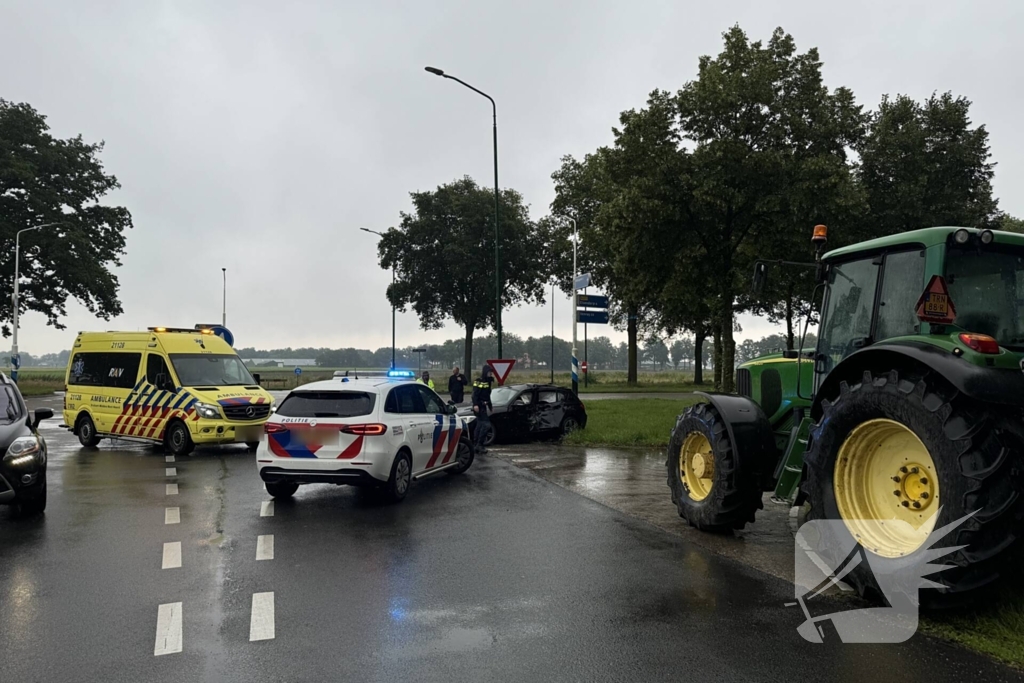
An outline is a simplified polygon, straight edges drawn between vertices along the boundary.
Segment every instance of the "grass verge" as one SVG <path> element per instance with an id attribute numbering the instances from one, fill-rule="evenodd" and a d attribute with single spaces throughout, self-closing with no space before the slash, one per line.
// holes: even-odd
<path id="1" fill-rule="evenodd" d="M 986 607 L 968 612 L 945 615 L 933 614 L 922 618 L 920 627 L 922 632 L 940 638 L 955 642 L 968 648 L 985 654 L 1019 669 L 1024 669 L 1024 592 L 1017 586 L 1007 586 L 985 601 Z"/>
<path id="2" fill-rule="evenodd" d="M 641 399 L 612 399 L 587 402 L 584 396 L 588 419 L 587 428 L 570 434 L 564 443 L 581 446 L 647 447 L 659 448 L 667 446 L 670 434 L 678 416 L 686 406 L 697 402 L 697 396 L 678 399 L 645 398 Z"/>

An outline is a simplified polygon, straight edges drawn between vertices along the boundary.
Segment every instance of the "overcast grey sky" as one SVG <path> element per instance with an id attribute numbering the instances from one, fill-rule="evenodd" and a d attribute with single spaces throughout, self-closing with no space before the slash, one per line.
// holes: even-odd
<path id="1" fill-rule="evenodd" d="M 107 141 L 102 161 L 124 186 L 110 200 L 129 207 L 135 220 L 119 272 L 124 315 L 107 324 L 76 305 L 69 306 L 68 332 L 54 331 L 37 313 L 22 317 L 21 348 L 33 354 L 69 348 L 76 330 L 138 328 L 217 321 L 221 311 L 221 267 L 228 267 L 228 321 L 239 346 L 390 346 L 390 310 L 383 293 L 391 277 L 377 267 L 375 238 L 357 228 L 385 229 L 410 207 L 408 195 L 468 174 L 485 186 L 491 183 L 490 106 L 482 97 L 422 71 L 425 65 L 436 65 L 491 94 L 498 102 L 500 184 L 522 191 L 536 219 L 546 214 L 554 192 L 550 177 L 562 154 L 582 155 L 607 142 L 620 110 L 641 106 L 652 88 L 675 89 L 695 76 L 698 56 L 719 52 L 722 32 L 737 22 L 753 37 L 767 39 L 776 25 L 793 34 L 801 51 L 818 46 L 828 86 L 850 86 L 862 104 L 872 108 L 884 93 L 907 93 L 919 99 L 945 89 L 973 100 L 973 119 L 988 126 L 996 167 L 995 189 L 1004 210 L 1024 215 L 1024 200 L 1014 191 L 1024 179 L 1021 68 L 1024 57 L 1024 3 L 1018 1 L 825 3 L 820 0 L 725 2 L 487 1 L 381 2 L 146 2 L 0 0 L 0 98 L 30 103 L 47 116 L 54 134 Z M 550 307 L 507 310 L 505 328 L 522 336 L 546 334 L 550 328 Z M 460 337 L 457 328 L 422 333 L 412 312 L 399 316 L 398 345 Z M 557 299 L 556 335 L 570 336 L 569 301 Z M 766 321 L 745 316 L 743 338 L 773 331 Z"/>

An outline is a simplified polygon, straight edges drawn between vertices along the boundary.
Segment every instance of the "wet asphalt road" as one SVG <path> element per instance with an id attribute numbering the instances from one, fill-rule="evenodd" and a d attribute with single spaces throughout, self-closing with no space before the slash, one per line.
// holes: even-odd
<path id="1" fill-rule="evenodd" d="M 802 613 L 783 604 L 792 600 L 792 586 L 561 488 L 507 462 L 483 456 L 463 477 L 442 476 L 418 482 L 402 505 L 388 506 L 357 490 L 326 486 L 304 487 L 292 502 L 276 501 L 271 515 L 250 454 L 243 449 L 208 449 L 168 464 L 163 453 L 147 447 L 102 444 L 98 450 L 83 450 L 54 420 L 45 428 L 50 450 L 50 502 L 44 518 L 23 520 L 0 508 L 0 681 L 532 681 L 644 681 L 889 680 L 910 681 L 1017 680 L 1019 674 L 947 644 L 919 636 L 900 646 L 811 645 L 796 634 Z M 181 652 L 156 656 L 159 606 L 181 602 Z M 164 543 L 181 543 L 181 567 L 163 569 Z M 272 559 L 257 560 L 259 536 L 272 536 Z M 253 595 L 274 608 L 253 623 Z M 168 507 L 179 508 L 180 523 L 166 524 Z M 168 483 L 177 484 L 177 495 L 168 495 Z"/>

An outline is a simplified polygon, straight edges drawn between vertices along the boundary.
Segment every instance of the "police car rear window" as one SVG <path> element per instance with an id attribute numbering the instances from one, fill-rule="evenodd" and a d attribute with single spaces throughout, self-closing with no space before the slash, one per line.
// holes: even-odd
<path id="1" fill-rule="evenodd" d="M 285 417 L 320 418 L 345 418 L 369 415 L 373 410 L 375 402 L 375 395 L 364 392 L 307 392 L 293 392 L 284 399 L 275 414 Z"/>

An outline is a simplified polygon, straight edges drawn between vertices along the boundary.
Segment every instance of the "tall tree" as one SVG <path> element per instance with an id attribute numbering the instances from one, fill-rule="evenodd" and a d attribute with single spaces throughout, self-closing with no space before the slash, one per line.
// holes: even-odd
<path id="1" fill-rule="evenodd" d="M 48 324 L 62 330 L 68 297 L 75 299 L 100 318 L 107 320 L 123 312 L 118 297 L 119 282 L 110 269 L 120 265 L 120 258 L 125 252 L 125 231 L 133 226 L 128 209 L 99 203 L 108 193 L 121 187 L 115 176 L 106 174 L 99 157 L 104 143 L 87 143 L 79 136 L 64 140 L 51 136 L 45 117 L 29 105 L 0 100 L 0 239 L 4 256 L 0 260 L 0 281 L 5 292 L 13 291 L 15 234 L 21 229 L 58 222 L 56 226 L 24 234 L 21 242 L 19 300 L 21 311 L 32 310 L 46 315 Z M 11 321 L 14 304 L 9 296 L 0 297 L 0 320 Z M 3 336 L 10 335 L 10 325 L 2 325 Z"/>
<path id="2" fill-rule="evenodd" d="M 402 308 L 409 304 L 418 315 L 422 329 L 438 329 L 448 320 L 453 320 L 465 329 L 464 361 L 467 369 L 472 367 L 474 331 L 495 325 L 494 219 L 494 194 L 489 190 L 480 188 L 472 179 L 465 177 L 431 191 L 411 193 L 413 213 L 401 213 L 400 225 L 387 231 L 379 243 L 380 266 L 385 269 L 396 268 L 397 279 L 386 291 L 391 304 Z M 550 270 L 550 240 L 541 228 L 529 219 L 528 210 L 518 192 L 506 188 L 499 195 L 501 220 L 500 231 L 502 302 L 503 309 L 528 302 L 544 302 L 544 285 Z"/>
<path id="3" fill-rule="evenodd" d="M 850 197 L 847 150 L 859 140 L 865 118 L 849 90 L 840 87 L 830 92 L 821 78 L 821 63 L 815 48 L 799 55 L 793 38 L 778 28 L 767 43 L 751 42 L 738 26 L 724 33 L 724 50 L 716 57 L 700 57 L 698 78 L 684 85 L 677 97 L 681 135 L 692 144 L 692 234 L 706 255 L 707 263 L 716 275 L 710 286 L 715 297 L 714 328 L 720 359 L 715 370 L 722 391 L 733 390 L 735 313 L 746 305 L 740 298 L 747 289 L 752 264 L 765 245 L 771 244 L 788 230 L 804 230 L 807 223 L 829 222 L 829 217 L 843 210 Z M 797 215 L 808 222 L 794 225 Z"/>
<path id="4" fill-rule="evenodd" d="M 861 159 L 859 175 L 871 211 L 859 237 L 866 238 L 936 225 L 978 226 L 993 223 L 998 216 L 997 201 L 993 198 L 991 183 L 995 166 L 990 160 L 988 133 L 983 125 L 973 127 L 969 114 L 970 101 L 947 92 L 920 103 L 905 95 L 883 98 L 878 110 L 872 114 L 868 133 L 858 147 Z"/>

